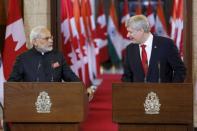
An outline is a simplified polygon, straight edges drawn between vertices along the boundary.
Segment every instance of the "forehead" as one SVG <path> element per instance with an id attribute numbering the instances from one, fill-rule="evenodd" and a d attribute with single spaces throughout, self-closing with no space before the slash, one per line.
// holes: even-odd
<path id="1" fill-rule="evenodd" d="M 132 32 L 137 30 L 131 27 L 127 27 L 127 31 Z"/>
<path id="2" fill-rule="evenodd" d="M 47 29 L 43 29 L 40 31 L 40 35 L 43 36 L 51 36 L 51 34 L 49 30 Z"/>

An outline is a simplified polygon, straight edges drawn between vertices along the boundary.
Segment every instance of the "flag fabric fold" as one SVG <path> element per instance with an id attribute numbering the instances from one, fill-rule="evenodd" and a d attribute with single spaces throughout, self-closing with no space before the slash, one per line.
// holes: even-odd
<path id="1" fill-rule="evenodd" d="M 158 3 L 157 9 L 157 13 L 155 27 L 155 33 L 158 35 L 168 37 L 168 34 L 166 22 L 164 14 L 162 5 L 161 0 L 159 0 Z"/>
<path id="2" fill-rule="evenodd" d="M 94 8 L 90 7 L 94 4 L 91 4 L 89 0 L 82 0 L 81 9 L 82 9 L 81 11 L 84 24 L 84 26 L 86 37 L 86 49 L 88 58 L 89 74 L 91 82 L 93 83 L 95 79 L 96 79 L 100 72 L 99 71 L 99 53 L 99 48 L 95 42 L 96 34 L 96 27 L 94 19 L 93 11 L 91 10 Z"/>
<path id="3" fill-rule="evenodd" d="M 137 4 L 135 10 L 135 14 L 138 15 L 142 14 L 141 1 L 142 0 L 137 0 Z"/>
<path id="4" fill-rule="evenodd" d="M 108 25 L 107 29 L 109 40 L 108 45 L 109 49 L 109 53 L 110 57 L 111 60 L 114 65 L 119 65 L 121 63 L 122 57 L 122 51 L 124 47 L 124 45 L 123 38 L 118 29 L 118 24 L 117 17 L 115 9 L 114 1 L 112 0 L 111 3 L 109 15 L 108 20 Z"/>
<path id="5" fill-rule="evenodd" d="M 98 16 L 96 20 L 97 23 L 96 28 L 96 36 L 94 40 L 99 49 L 99 64 L 104 62 L 108 60 L 109 58 L 108 50 L 107 45 L 107 25 L 106 16 L 104 12 L 103 1 L 104 0 L 100 0 L 99 3 L 98 12 Z"/>
<path id="6" fill-rule="evenodd" d="M 179 50 L 180 54 L 180 55 L 182 58 L 184 54 L 183 39 L 183 0 L 174 0 L 172 16 L 170 23 L 171 25 L 171 37 L 175 42 L 176 45 Z"/>
<path id="7" fill-rule="evenodd" d="M 6 29 L 6 33 L 4 46 L 2 56 L 4 71 L 4 75 L 6 80 L 7 80 L 12 70 L 13 66 L 14 63 L 17 56 L 26 50 L 26 44 L 25 46 L 26 39 L 24 30 L 23 21 L 19 10 L 18 1 L 16 0 L 9 0 L 8 9 L 8 17 Z"/>
<path id="8" fill-rule="evenodd" d="M 127 36 L 127 30 L 125 26 L 126 20 L 128 20 L 130 16 L 129 11 L 129 6 L 128 8 L 129 3 L 128 5 L 128 0 L 124 0 L 123 9 L 123 11 L 121 12 L 123 12 L 121 20 L 120 31 L 121 34 L 123 38 L 122 41 L 123 45 L 122 54 L 121 53 L 122 57 L 124 57 L 126 46 L 128 46 L 131 42 Z"/>
<path id="9" fill-rule="evenodd" d="M 151 1 L 150 0 L 148 1 L 147 12 L 147 18 L 150 24 L 152 34 L 153 33 L 155 33 L 155 18 L 152 5 L 151 6 Z"/>
<path id="10" fill-rule="evenodd" d="M 19 5 L 18 0 L 9 0 L 8 3 L 8 15 L 5 38 L 5 42 L 3 46 L 2 55 L 2 59 L 0 59 L 0 100 L 2 103 L 3 105 L 3 82 L 7 80 L 8 79 L 11 72 L 17 56 L 26 50 L 26 39 L 25 35 L 23 22 L 19 8 Z"/>

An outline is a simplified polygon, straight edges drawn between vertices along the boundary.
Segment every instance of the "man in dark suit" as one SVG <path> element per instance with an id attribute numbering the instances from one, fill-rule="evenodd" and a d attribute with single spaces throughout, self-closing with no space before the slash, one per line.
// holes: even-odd
<path id="1" fill-rule="evenodd" d="M 71 81 L 75 82 L 79 82 L 80 80 L 70 68 L 67 64 L 64 58 L 63 54 L 57 51 L 53 50 L 53 38 L 51 35 L 50 31 L 46 28 L 42 26 L 38 26 L 34 28 L 33 28 L 30 34 L 30 42 L 32 46 L 31 46 L 29 50 L 25 52 L 18 56 L 14 65 L 14 67 L 8 81 L 13 82 L 61 82 L 62 80 L 70 82 Z M 95 86 L 90 86 L 92 87 L 87 88 L 87 93 L 90 101 L 93 97 Z M 9 123 L 3 123 L 4 129 L 4 130 L 8 131 L 10 130 L 8 124 Z"/>
<path id="2" fill-rule="evenodd" d="M 142 15 L 138 15 L 131 17 L 127 20 L 126 25 L 127 30 L 128 32 L 127 36 L 131 39 L 132 43 L 126 47 L 126 54 L 124 64 L 124 72 L 122 77 L 122 81 L 127 82 L 184 82 L 184 81 L 186 74 L 186 69 L 182 60 L 179 55 L 178 50 L 174 43 L 171 39 L 165 37 L 157 36 L 153 36 L 150 31 L 150 26 L 148 21 L 146 17 Z"/>
<path id="3" fill-rule="evenodd" d="M 53 50 L 53 38 L 51 35 L 50 31 L 46 28 L 42 26 L 38 26 L 34 28 L 33 28 L 30 34 L 30 42 L 32 46 L 29 50 L 23 53 L 17 57 L 14 67 L 8 81 L 25 82 L 60 82 L 63 80 L 68 82 L 72 81 L 75 82 L 79 82 L 80 80 L 70 68 L 67 64 L 63 55 L 63 54 L 58 51 Z M 92 85 L 91 87 L 87 89 L 88 94 L 92 99 L 92 97 L 94 90 Z"/>

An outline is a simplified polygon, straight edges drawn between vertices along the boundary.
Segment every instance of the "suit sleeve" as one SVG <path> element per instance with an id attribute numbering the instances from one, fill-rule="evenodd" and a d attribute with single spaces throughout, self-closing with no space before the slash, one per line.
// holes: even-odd
<path id="1" fill-rule="evenodd" d="M 124 71 L 122 77 L 121 81 L 122 80 L 124 82 L 133 82 L 133 74 L 129 65 L 129 58 L 130 58 L 128 54 L 129 54 L 129 47 L 127 47 L 126 52 L 125 61 L 124 59 L 123 67 Z"/>
<path id="2" fill-rule="evenodd" d="M 176 83 L 179 82 L 184 82 L 184 81 L 186 74 L 186 69 L 184 64 L 178 52 L 178 50 L 176 46 L 173 42 L 174 41 L 170 40 L 169 49 L 168 61 L 170 64 L 174 72 L 173 71 L 173 75 L 172 82 Z"/>
<path id="3" fill-rule="evenodd" d="M 23 68 L 22 59 L 19 55 L 16 59 L 15 63 L 13 67 L 13 69 L 8 79 L 8 81 L 13 82 L 18 82 L 23 81 Z"/>
<path id="4" fill-rule="evenodd" d="M 67 64 L 65 59 L 63 55 L 61 55 L 62 62 L 63 74 L 63 79 L 64 81 L 68 81 L 79 82 L 80 80 L 76 75 Z"/>

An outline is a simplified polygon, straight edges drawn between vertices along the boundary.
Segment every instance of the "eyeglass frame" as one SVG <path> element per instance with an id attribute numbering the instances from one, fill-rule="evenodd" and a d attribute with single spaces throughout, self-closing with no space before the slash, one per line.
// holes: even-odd
<path id="1" fill-rule="evenodd" d="M 35 39 L 42 39 L 47 41 L 52 40 L 55 38 L 53 36 L 50 36 L 46 37 L 39 37 Z"/>

